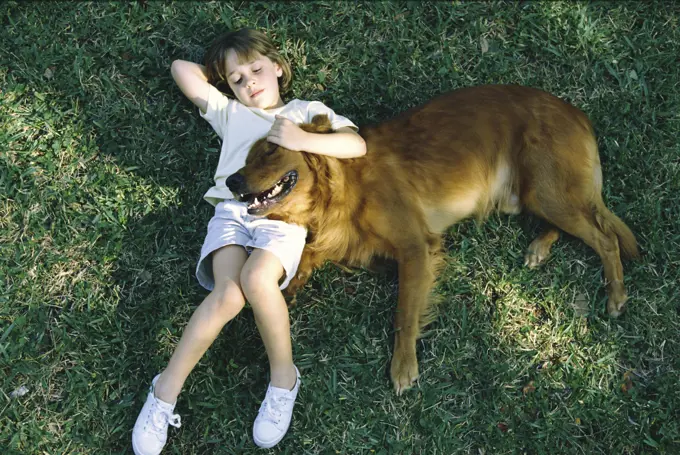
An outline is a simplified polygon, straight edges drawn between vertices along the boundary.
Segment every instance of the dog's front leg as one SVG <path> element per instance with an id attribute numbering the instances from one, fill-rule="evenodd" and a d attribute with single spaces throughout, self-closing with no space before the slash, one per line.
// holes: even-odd
<path id="1" fill-rule="evenodd" d="M 320 260 L 318 254 L 314 253 L 307 247 L 304 248 L 295 276 L 293 277 L 284 291 L 284 293 L 288 298 L 288 306 L 292 308 L 297 304 L 297 300 L 296 295 L 299 289 L 300 289 L 306 284 L 315 268 L 319 267 L 323 264 L 323 260 Z"/>
<path id="2" fill-rule="evenodd" d="M 435 272 L 432 257 L 429 253 L 427 242 L 413 244 L 400 250 L 398 254 L 399 298 L 395 318 L 395 338 L 394 351 L 391 366 L 391 376 L 396 393 L 399 395 L 412 386 L 419 374 L 416 353 L 416 340 L 420 332 L 421 317 L 427 312 L 429 294 L 435 279 Z"/>

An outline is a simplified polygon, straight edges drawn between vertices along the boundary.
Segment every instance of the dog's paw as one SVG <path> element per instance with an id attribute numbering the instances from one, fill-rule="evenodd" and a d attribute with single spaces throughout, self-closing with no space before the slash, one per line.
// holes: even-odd
<path id="1" fill-rule="evenodd" d="M 607 311 L 610 317 L 618 317 L 624 313 L 626 309 L 626 305 L 628 298 L 622 283 L 618 281 L 610 285 L 608 292 Z"/>
<path id="2" fill-rule="evenodd" d="M 289 309 L 295 308 L 297 305 L 297 295 L 292 295 L 294 296 L 288 296 L 288 298 L 286 298 L 286 302 Z"/>
<path id="3" fill-rule="evenodd" d="M 391 376 L 396 394 L 400 395 L 407 390 L 411 388 L 419 376 L 418 365 L 415 350 L 413 352 L 404 350 L 395 351 L 391 364 Z"/>
<path id="4" fill-rule="evenodd" d="M 550 251 L 550 246 L 546 247 L 542 243 L 534 241 L 529 246 L 525 255 L 524 265 L 531 269 L 535 268 L 542 264 L 546 260 L 549 255 Z"/>
<path id="5" fill-rule="evenodd" d="M 527 252 L 524 262 L 524 266 L 529 267 L 527 268 L 533 269 L 537 267 L 543 262 L 545 258 L 535 254 Z"/>

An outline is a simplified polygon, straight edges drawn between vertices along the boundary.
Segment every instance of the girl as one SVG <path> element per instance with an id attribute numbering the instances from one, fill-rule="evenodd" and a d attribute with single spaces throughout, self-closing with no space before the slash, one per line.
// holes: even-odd
<path id="1" fill-rule="evenodd" d="M 283 438 L 290 424 L 293 408 L 300 384 L 300 374 L 293 362 L 287 306 L 281 292 L 295 274 L 305 243 L 306 231 L 303 227 L 249 215 L 245 204 L 235 200 L 225 183 L 226 178 L 244 166 L 249 149 L 256 140 L 266 135 L 269 141 L 291 150 L 323 154 L 341 158 L 352 158 L 364 155 L 366 151 L 364 140 L 356 133 L 356 126 L 321 103 L 296 100 L 284 103 L 280 95 L 290 87 L 292 75 L 290 67 L 265 35 L 252 29 L 239 29 L 216 40 L 206 54 L 204 66 L 181 60 L 174 61 L 171 68 L 172 77 L 186 97 L 200 109 L 200 115 L 207 120 L 223 141 L 214 185 L 203 197 L 215 207 L 215 214 L 210 221 L 196 272 L 199 283 L 211 292 L 194 312 L 167 367 L 153 379 L 146 401 L 136 422 L 132 435 L 133 449 L 137 455 L 159 454 L 166 443 L 168 425 L 180 427 L 180 416 L 173 413 L 177 398 L 188 375 L 227 322 L 239 313 L 247 300 L 252 306 L 257 326 L 268 356 L 271 380 L 253 427 L 253 440 L 259 447 L 271 448 Z M 313 115 L 328 114 L 335 132 L 331 134 L 313 134 L 301 130 L 295 123 L 310 122 Z"/>

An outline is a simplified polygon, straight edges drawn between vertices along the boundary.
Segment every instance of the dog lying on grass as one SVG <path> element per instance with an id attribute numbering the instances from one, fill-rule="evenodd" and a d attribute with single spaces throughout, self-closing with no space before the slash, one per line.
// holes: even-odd
<path id="1" fill-rule="evenodd" d="M 292 294 L 307 281 L 313 270 L 328 261 L 366 267 L 374 257 L 392 258 L 398 262 L 399 295 L 395 321 L 395 342 L 390 374 L 397 394 L 411 387 L 418 376 L 416 341 L 422 327 L 431 319 L 429 296 L 442 262 L 441 233 L 456 222 L 471 216 L 483 219 L 494 210 L 514 214 L 527 210 L 550 224 L 528 247 L 524 264 L 534 268 L 546 259 L 561 230 L 579 238 L 596 251 L 602 260 L 608 293 L 607 312 L 616 318 L 624 311 L 627 297 L 623 282 L 621 256 L 638 257 L 636 239 L 628 226 L 605 206 L 601 195 L 603 180 L 596 141 L 591 124 L 584 112 L 546 92 L 521 86 L 481 86 L 449 92 L 379 125 L 360 128 L 367 145 L 366 157 L 344 161 L 324 156 L 290 151 L 262 139 L 252 146 L 245 167 L 227 181 L 232 191 L 249 203 L 249 212 L 306 226 L 310 234 L 297 273 L 286 291 Z M 310 124 L 299 125 L 308 132 L 332 132 L 326 116 L 316 116 Z"/>

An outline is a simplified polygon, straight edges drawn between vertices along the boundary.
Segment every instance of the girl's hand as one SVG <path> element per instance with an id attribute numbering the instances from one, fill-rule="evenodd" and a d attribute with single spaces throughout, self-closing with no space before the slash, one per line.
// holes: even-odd
<path id="1" fill-rule="evenodd" d="M 276 144 L 293 151 L 299 151 L 305 149 L 304 145 L 308 135 L 308 133 L 299 128 L 294 122 L 282 116 L 276 115 L 276 119 L 267 136 L 268 141 Z"/>

